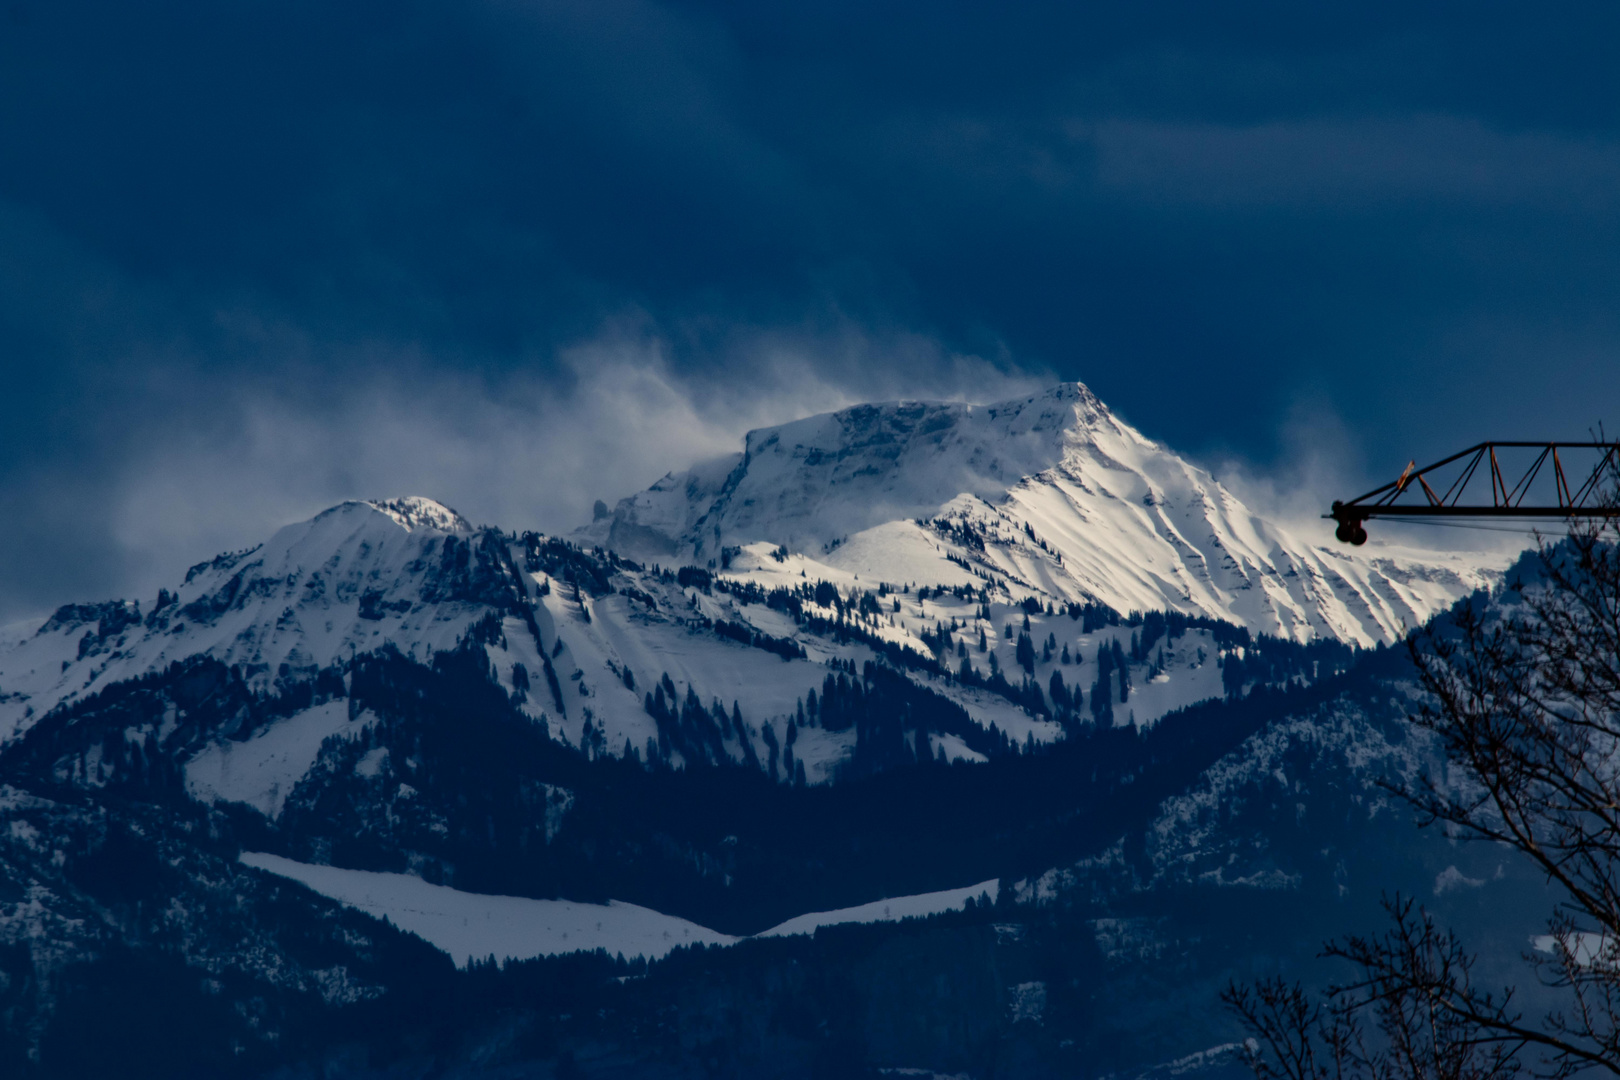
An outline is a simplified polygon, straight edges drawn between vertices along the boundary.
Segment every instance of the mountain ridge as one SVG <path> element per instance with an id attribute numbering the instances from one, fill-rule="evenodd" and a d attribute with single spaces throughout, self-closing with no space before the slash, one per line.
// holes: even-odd
<path id="1" fill-rule="evenodd" d="M 615 755 L 735 760 L 827 781 L 856 754 L 858 730 L 805 726 L 830 667 L 855 676 L 869 660 L 887 655 L 943 714 L 906 738 L 907 754 L 977 759 L 1009 740 L 1048 743 L 1082 720 L 1148 724 L 1168 711 L 1232 691 L 1220 659 L 1241 645 L 1199 618 L 1292 640 L 1379 644 L 1492 579 L 1478 564 L 1302 544 L 1249 510 L 1208 474 L 1121 422 L 1082 384 L 1067 385 L 996 406 L 916 403 L 864 405 L 750 433 L 744 451 L 627 499 L 577 538 L 611 545 L 586 551 L 555 538 L 478 527 L 434 499 L 351 500 L 279 530 L 262 545 L 199 563 L 145 610 L 135 601 L 66 605 L 19 640 L 0 642 L 0 745 L 60 706 L 198 654 L 238 670 L 255 694 L 277 694 L 388 645 L 420 663 L 465 646 L 483 649 L 494 681 L 558 741 Z M 674 528 L 692 539 L 682 571 L 620 559 L 611 542 L 656 536 L 677 547 Z M 1183 615 L 1156 654 L 1119 617 L 1128 612 Z M 331 726 L 308 720 L 308 741 Z"/>

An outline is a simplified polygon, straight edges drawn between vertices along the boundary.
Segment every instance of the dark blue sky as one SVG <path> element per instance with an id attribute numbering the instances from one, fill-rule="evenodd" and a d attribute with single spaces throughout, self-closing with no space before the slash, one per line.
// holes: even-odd
<path id="1" fill-rule="evenodd" d="M 421 491 L 500 524 L 566 529 L 590 508 L 730 443 L 742 429 L 873 396 L 995 396 L 1059 378 L 1081 378 L 1146 433 L 1226 468 L 1234 461 L 1287 485 L 1352 485 L 1485 437 L 1581 436 L 1620 394 L 1620 8 L 1597 4 L 1023 4 L 520 2 L 420 3 L 0 1 L 0 595 L 0 618 L 75 599 L 151 590 L 191 562 L 344 497 Z"/>

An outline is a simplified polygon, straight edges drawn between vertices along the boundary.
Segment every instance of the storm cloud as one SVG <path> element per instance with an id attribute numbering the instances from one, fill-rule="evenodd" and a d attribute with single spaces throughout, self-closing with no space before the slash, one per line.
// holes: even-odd
<path id="1" fill-rule="evenodd" d="M 150 592 L 191 563 L 345 497 L 430 493 L 477 519 L 562 531 L 669 469 L 732 448 L 745 428 L 880 396 L 988 399 L 1076 377 L 1155 438 L 1257 477 L 1343 485 L 1488 437 L 1582 436 L 1620 395 L 1620 78 L 1609 58 L 1620 18 L 1609 6 L 1433 5 L 985 5 L 463 2 L 8 2 L 0 12 L 0 620 L 78 599 Z"/>

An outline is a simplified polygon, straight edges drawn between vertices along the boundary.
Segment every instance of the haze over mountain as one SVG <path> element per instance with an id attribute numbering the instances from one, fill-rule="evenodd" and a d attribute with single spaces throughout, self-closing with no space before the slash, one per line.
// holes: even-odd
<path id="1" fill-rule="evenodd" d="M 730 434 L 785 417 L 784 360 L 826 404 L 930 395 L 974 399 L 991 376 L 1083 378 L 1112 406 L 1185 452 L 1228 454 L 1271 472 L 1294 457 L 1283 431 L 1297 409 L 1346 430 L 1341 463 L 1356 487 L 1482 437 L 1579 438 L 1620 393 L 1616 282 L 1620 282 L 1620 74 L 1608 57 L 1620 14 L 1603 4 L 1458 19 L 1446 8 L 1389 6 L 1120 9 L 1060 4 L 932 9 L 925 24 L 906 6 L 665 2 L 405 4 L 382 17 L 365 5 L 175 2 L 137 11 L 105 0 L 12 0 L 0 44 L 7 93 L 0 124 L 0 348 L 8 378 L 0 399 L 1 621 L 48 611 L 60 597 L 150 594 L 177 570 L 171 551 L 248 546 L 284 522 L 345 499 L 425 491 L 478 519 L 557 531 L 687 461 L 694 439 L 653 441 L 668 463 L 644 476 L 575 487 L 582 470 L 633 475 L 595 430 L 625 440 L 625 409 L 594 406 L 647 376 Z M 533 517 L 514 512 L 513 483 L 483 464 L 498 455 L 526 478 Z"/>

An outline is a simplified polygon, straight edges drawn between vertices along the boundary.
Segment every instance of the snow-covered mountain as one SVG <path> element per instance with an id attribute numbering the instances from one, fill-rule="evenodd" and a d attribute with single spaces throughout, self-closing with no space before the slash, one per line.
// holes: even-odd
<path id="1" fill-rule="evenodd" d="M 1298 641 L 1385 642 L 1493 576 L 1465 558 L 1304 542 L 1247 509 L 1211 476 L 1118 420 L 1083 386 L 1068 383 L 1038 396 L 988 407 L 908 403 L 864 406 L 751 433 L 743 454 L 663 481 L 603 516 L 578 538 L 601 548 L 477 527 L 430 498 L 346 503 L 279 531 L 259 547 L 202 562 L 152 600 L 65 605 L 48 619 L 0 634 L 0 747 L 51 713 L 199 656 L 226 666 L 251 694 L 282 697 L 344 674 L 355 658 L 390 650 L 417 664 L 466 648 L 482 652 L 493 683 L 554 740 L 596 755 L 746 763 L 787 780 L 826 781 L 851 770 L 864 748 L 873 769 L 918 756 L 979 759 L 1006 745 L 1053 743 L 1078 722 L 1142 723 L 1249 682 L 1283 679 L 1302 659 L 1269 660 L 1237 676 L 1222 661 L 1246 646 L 1222 627 L 1243 627 Z M 365 727 L 347 709 L 317 705 L 254 730 L 237 723 L 190 735 L 174 749 L 198 797 L 246 803 L 274 817 L 329 737 Z M 911 726 L 898 742 L 877 740 L 854 713 L 824 719 L 828 678 L 857 676 L 879 656 L 925 705 L 863 696 L 861 710 L 900 709 Z"/>
<path id="2" fill-rule="evenodd" d="M 1184 984 L 1189 965 L 1224 979 L 1235 943 L 1282 925 L 1304 931 L 1351 884 L 1364 899 L 1400 838 L 1360 800 L 1378 724 L 1395 725 L 1410 698 L 1387 680 L 1402 651 L 1355 652 L 1491 575 L 1469 563 L 1312 547 L 1250 513 L 1207 475 L 1118 422 L 1080 386 L 1001 406 L 877 405 L 753 434 L 745 454 L 629 499 L 578 542 L 475 525 L 429 498 L 348 502 L 197 567 L 155 597 L 76 605 L 0 634 L 0 1061 L 55 1061 L 53 1076 L 104 1074 L 74 1058 L 114 1016 L 137 1016 L 162 1044 L 153 1060 L 207 1053 L 252 1077 L 294 1064 L 345 1076 L 356 1025 L 379 1056 L 403 1045 L 465 1046 L 467 1076 L 503 1061 L 541 1061 L 536 1075 L 566 1075 L 592 1045 L 618 1048 L 579 1075 L 637 1075 L 638 1063 L 688 1060 L 694 1022 L 737 1056 L 719 1075 L 759 1075 L 758 1061 L 823 1062 L 850 1045 L 873 1067 L 961 1072 L 1006 1054 L 994 1073 L 1088 1076 L 1131 1014 L 1200 1016 L 1171 1047 L 1156 1030 L 1128 1038 L 1114 1072 L 1223 1041 L 1214 983 Z M 1320 787 L 1352 804 L 1309 802 L 1298 747 L 1321 746 L 1335 771 Z M 691 1020 L 688 943 L 720 946 L 701 958 L 712 1016 Z M 1401 880 L 1485 881 L 1446 850 Z M 872 923 L 838 944 L 786 935 L 848 921 Z M 760 1010 L 814 1022 L 749 1034 Z M 494 954 L 542 965 L 500 974 L 473 962 Z M 601 947 L 608 953 L 545 966 L 545 955 Z M 616 951 L 666 959 L 650 968 L 607 958 Z M 214 1061 L 170 1072 L 233 1075 Z M 851 988 L 877 987 L 851 1011 Z"/>
<path id="3" fill-rule="evenodd" d="M 174 590 L 163 589 L 147 608 L 133 600 L 64 605 L 46 620 L 5 628 L 9 640 L 0 640 L 0 743 L 51 709 L 194 656 L 204 655 L 236 668 L 261 689 L 305 679 L 343 659 L 387 644 L 421 660 L 455 646 L 475 621 L 513 599 L 514 580 L 502 570 L 495 553 L 458 514 L 429 499 L 415 497 L 385 501 L 343 503 L 307 521 L 283 527 L 261 546 L 220 556 L 192 567 Z"/>
<path id="4" fill-rule="evenodd" d="M 685 764 L 742 763 L 786 782 L 819 783 L 924 759 L 980 761 L 997 753 L 1056 742 L 1084 723 L 1149 725 L 1168 712 L 1256 683 L 1275 682 L 1343 663 L 1343 655 L 1260 654 L 1236 626 L 1158 615 L 1134 623 L 1098 606 L 1059 605 L 1003 574 L 1000 588 L 941 557 L 932 564 L 954 584 L 890 584 L 764 542 L 726 550 L 726 572 L 642 565 L 545 537 L 475 528 L 432 499 L 407 498 L 383 502 L 349 502 L 279 531 L 261 546 L 201 563 L 146 607 L 134 600 L 65 605 L 43 622 L 11 627 L 0 645 L 0 748 L 42 723 L 182 664 L 221 664 L 249 699 L 273 703 L 257 721 L 239 708 L 198 729 L 181 714 L 151 719 L 154 746 L 184 771 L 189 792 L 203 801 L 241 803 L 275 819 L 331 738 L 359 738 L 373 719 L 341 701 L 356 659 L 387 654 L 430 668 L 440 657 L 475 652 L 488 683 L 553 741 L 586 753 Z M 98 750 L 110 760 L 128 748 Z"/>
<path id="5" fill-rule="evenodd" d="M 1081 383 L 1067 383 L 1027 398 L 983 406 L 918 402 L 863 405 L 748 433 L 743 452 L 662 479 L 580 531 L 579 538 L 640 558 L 725 565 L 727 549 L 765 541 L 867 580 L 1004 586 L 1009 595 L 1101 603 L 1121 612 L 1171 610 L 1223 619 L 1260 632 L 1301 641 L 1324 635 L 1360 645 L 1388 642 L 1495 577 L 1481 558 L 1403 549 L 1376 543 L 1356 550 L 1335 543 L 1326 529 L 1319 540 L 1303 538 L 1254 512 L 1205 471 L 1124 423 Z"/>

